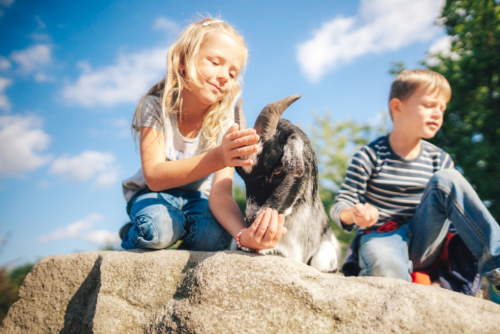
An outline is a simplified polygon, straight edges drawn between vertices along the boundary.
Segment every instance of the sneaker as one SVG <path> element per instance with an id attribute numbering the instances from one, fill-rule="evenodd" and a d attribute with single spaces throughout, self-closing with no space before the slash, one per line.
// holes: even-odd
<path id="1" fill-rule="evenodd" d="M 133 225 L 133 223 L 131 222 L 129 222 L 124 225 L 123 225 L 119 231 L 119 236 L 122 241 L 123 239 L 123 237 L 128 233 L 130 229 Z"/>
<path id="2" fill-rule="evenodd" d="M 500 304 L 500 287 L 498 286 L 490 285 L 490 300 L 495 303 Z"/>

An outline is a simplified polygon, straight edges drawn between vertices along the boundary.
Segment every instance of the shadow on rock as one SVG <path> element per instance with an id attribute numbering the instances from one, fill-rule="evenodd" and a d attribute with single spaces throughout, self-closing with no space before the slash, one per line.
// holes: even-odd
<path id="1" fill-rule="evenodd" d="M 101 285 L 101 269 L 102 257 L 99 256 L 89 274 L 68 304 L 66 308 L 66 313 L 64 319 L 64 327 L 60 332 L 61 334 L 80 333 L 82 334 L 93 333 L 92 326 L 97 300 Z"/>

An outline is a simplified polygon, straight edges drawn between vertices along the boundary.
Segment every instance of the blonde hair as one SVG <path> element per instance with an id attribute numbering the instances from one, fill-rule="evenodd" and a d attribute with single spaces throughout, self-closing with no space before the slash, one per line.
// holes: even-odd
<path id="1" fill-rule="evenodd" d="M 426 88 L 431 87 L 433 92 L 444 98 L 448 104 L 451 97 L 451 88 L 446 78 L 442 75 L 433 71 L 425 69 L 417 69 L 413 70 L 404 70 L 396 77 L 392 84 L 389 98 L 389 102 L 394 98 L 404 101 L 410 97 L 414 92 L 420 88 Z M 389 113 L 392 120 L 392 113 L 389 107 Z"/>
<path id="2" fill-rule="evenodd" d="M 132 123 L 132 129 L 135 141 L 140 132 L 141 109 L 145 99 L 148 95 L 159 95 L 161 99 L 162 113 L 164 119 L 171 113 L 181 116 L 182 110 L 182 91 L 189 88 L 186 82 L 191 82 L 200 87 L 202 86 L 198 79 L 198 72 L 197 57 L 201 46 L 208 36 L 217 33 L 223 33 L 231 37 L 236 42 L 241 45 L 244 51 L 244 63 L 245 65 L 248 53 L 243 37 L 233 28 L 228 24 L 218 19 L 207 17 L 195 23 L 190 24 L 181 34 L 177 40 L 169 49 L 167 56 L 167 72 L 165 78 L 153 86 L 141 99 L 135 111 Z M 238 75 L 232 90 L 220 101 L 211 106 L 205 115 L 201 130 L 209 149 L 216 147 L 219 134 L 222 132 L 232 118 L 232 107 L 241 92 L 241 75 Z M 180 67 L 184 65 L 185 71 Z"/>

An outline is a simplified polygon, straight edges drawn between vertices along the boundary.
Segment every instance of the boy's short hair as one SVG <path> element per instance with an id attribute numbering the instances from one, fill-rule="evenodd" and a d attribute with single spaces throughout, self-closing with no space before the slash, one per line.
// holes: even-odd
<path id="1" fill-rule="evenodd" d="M 396 77 L 392 84 L 389 98 L 389 102 L 394 98 L 404 101 L 408 98 L 418 89 L 422 87 L 431 87 L 439 95 L 445 98 L 446 102 L 448 103 L 451 97 L 451 88 L 446 78 L 442 75 L 433 71 L 425 69 L 417 69 L 413 70 L 404 70 Z M 392 120 L 392 113 L 389 106 L 389 113 Z"/>

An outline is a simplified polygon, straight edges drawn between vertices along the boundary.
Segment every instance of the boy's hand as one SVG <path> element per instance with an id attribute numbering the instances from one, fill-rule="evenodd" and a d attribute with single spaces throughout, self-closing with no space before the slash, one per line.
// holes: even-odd
<path id="1" fill-rule="evenodd" d="M 250 227 L 241 233 L 240 241 L 243 246 L 258 250 L 265 249 L 271 249 L 275 247 L 282 236 L 288 232 L 284 224 L 285 219 L 284 215 L 280 214 L 275 210 L 268 208 L 260 212 Z"/>
<path id="2" fill-rule="evenodd" d="M 359 203 L 353 207 L 353 216 L 354 224 L 360 227 L 364 228 L 369 227 L 376 223 L 379 217 L 379 213 L 378 209 L 371 205 L 367 203 L 363 204 Z"/>
<path id="3" fill-rule="evenodd" d="M 254 145 L 259 141 L 259 137 L 256 133 L 255 129 L 238 130 L 239 125 L 235 123 L 228 130 L 223 137 L 221 145 L 216 148 L 219 157 L 226 167 L 247 166 L 254 164 L 251 159 L 240 159 L 240 157 L 251 154 L 257 151 L 257 145 Z"/>

